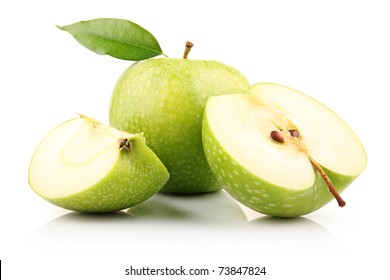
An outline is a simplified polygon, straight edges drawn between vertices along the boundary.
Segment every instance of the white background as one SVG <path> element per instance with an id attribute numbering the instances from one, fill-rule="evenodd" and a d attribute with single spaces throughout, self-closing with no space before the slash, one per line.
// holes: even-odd
<path id="1" fill-rule="evenodd" d="M 218 266 L 266 266 L 266 276 L 239 277 L 235 279 L 386 279 L 389 254 L 389 155 L 389 77 L 390 72 L 389 7 L 386 1 L 175 1 L 42 1 L 15 0 L 0 2 L 0 56 L 1 186 L 0 255 L 3 279 L 153 279 L 148 277 L 125 277 L 125 269 L 131 266 L 204 268 L 215 269 L 214 276 L 189 278 L 194 279 L 234 279 L 226 276 L 218 276 Z M 340 210 L 334 201 L 314 213 L 292 220 L 270 219 L 241 208 L 223 192 L 209 196 L 177 199 L 157 195 L 147 208 L 152 212 L 138 219 L 124 214 L 97 216 L 80 215 L 53 206 L 33 193 L 27 182 L 28 165 L 37 144 L 52 127 L 75 116 L 75 112 L 83 113 L 107 123 L 110 96 L 116 80 L 131 63 L 95 54 L 82 47 L 68 34 L 55 27 L 100 17 L 112 17 L 129 19 L 148 29 L 157 38 L 166 54 L 171 57 L 181 57 L 185 40 L 192 40 L 195 45 L 190 55 L 191 59 L 213 59 L 232 65 L 245 74 L 251 83 L 266 81 L 282 83 L 307 93 L 333 109 L 353 128 L 366 148 L 369 162 L 365 172 L 342 194 L 348 205 Z M 186 279 L 182 277 L 153 277 L 154 279 Z"/>

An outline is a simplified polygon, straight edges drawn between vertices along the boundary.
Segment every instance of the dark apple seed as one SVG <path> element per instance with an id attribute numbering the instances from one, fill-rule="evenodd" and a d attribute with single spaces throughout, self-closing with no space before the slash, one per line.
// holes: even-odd
<path id="1" fill-rule="evenodd" d="M 128 149 L 130 148 L 129 144 L 128 143 L 128 139 L 120 139 L 119 142 L 119 149 L 123 148 L 124 147 Z"/>
<path id="2" fill-rule="evenodd" d="M 290 129 L 289 131 L 291 136 L 295 138 L 298 138 L 300 135 L 299 131 L 295 129 Z"/>
<path id="3" fill-rule="evenodd" d="M 273 130 L 270 135 L 273 140 L 280 143 L 284 143 L 284 138 L 283 134 L 279 131 Z"/>

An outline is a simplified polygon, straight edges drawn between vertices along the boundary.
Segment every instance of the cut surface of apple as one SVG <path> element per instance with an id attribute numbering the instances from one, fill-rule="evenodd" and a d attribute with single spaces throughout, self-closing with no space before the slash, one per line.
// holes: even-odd
<path id="1" fill-rule="evenodd" d="M 328 186 L 330 183 L 338 194 L 363 171 L 367 160 L 363 146 L 351 128 L 332 111 L 319 102 L 300 92 L 278 84 L 268 83 L 259 83 L 250 88 L 246 93 L 226 96 L 212 97 L 208 100 L 204 117 L 203 132 L 203 143 L 207 159 L 217 178 L 223 183 L 226 190 L 243 204 L 259 212 L 270 215 L 287 217 L 307 214 L 321 207 L 333 198 Z"/>
<path id="2" fill-rule="evenodd" d="M 121 210 L 142 202 L 159 190 L 168 179 L 168 172 L 156 155 L 147 147 L 141 134 L 136 135 L 121 131 L 82 115 L 80 117 L 64 122 L 49 132 L 39 145 L 32 158 L 29 170 L 29 184 L 36 193 L 52 203 L 67 209 L 84 212 L 107 212 Z"/>

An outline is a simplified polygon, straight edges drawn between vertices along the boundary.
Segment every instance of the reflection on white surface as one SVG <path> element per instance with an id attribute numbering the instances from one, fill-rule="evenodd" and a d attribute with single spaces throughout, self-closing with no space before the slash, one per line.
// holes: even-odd
<path id="1" fill-rule="evenodd" d="M 250 246 L 256 251 L 256 247 L 275 251 L 293 248 L 303 250 L 319 240 L 330 243 L 333 238 L 327 229 L 315 222 L 307 218 L 285 219 L 272 218 L 258 214 L 258 218 L 250 219 L 237 202 L 223 191 L 215 193 L 191 196 L 176 196 L 160 194 L 145 202 L 128 210 L 107 214 L 85 214 L 73 212 L 61 216 L 43 225 L 33 236 L 34 242 L 38 247 L 70 249 L 72 248 L 94 250 L 112 250 L 128 248 L 132 249 L 139 247 L 146 251 L 155 249 L 180 251 L 184 245 L 194 251 L 203 250 L 204 245 L 208 244 L 221 250 L 231 250 L 240 251 Z M 253 212 L 249 215 L 253 217 Z"/>
<path id="2" fill-rule="evenodd" d="M 237 202 L 224 191 L 220 191 L 218 192 L 194 195 L 177 195 L 157 194 L 147 201 L 129 209 L 128 213 L 137 218 L 143 220 L 149 220 L 192 223 L 213 223 L 217 224 L 224 223 L 242 223 L 247 222 L 247 217 Z"/>
<path id="3" fill-rule="evenodd" d="M 266 266 L 271 275 L 277 272 L 283 275 L 275 279 L 287 279 L 291 271 L 296 271 L 296 259 L 300 270 L 311 275 L 319 275 L 326 257 L 331 254 L 335 264 L 343 264 L 341 254 L 334 253 L 339 249 L 334 237 L 326 228 L 314 221 L 307 218 L 283 219 L 269 217 L 254 213 L 241 206 L 224 191 L 207 195 L 191 196 L 173 196 L 160 194 L 130 210 L 102 215 L 95 215 L 72 212 L 51 220 L 38 229 L 19 252 L 28 250 L 29 254 L 16 253 L 18 259 L 22 256 L 27 261 L 34 258 L 34 252 L 39 252 L 40 258 L 37 265 L 31 265 L 30 269 L 38 273 L 49 270 L 48 274 L 53 275 L 58 271 L 71 266 L 72 270 L 63 274 L 61 279 L 77 279 L 78 271 L 88 275 L 91 270 L 99 274 L 97 279 L 112 279 L 112 274 L 123 275 L 124 269 L 130 266 L 139 267 L 169 267 L 182 265 L 187 268 L 196 267 L 203 267 L 215 270 L 220 266 Z"/>
<path id="4" fill-rule="evenodd" d="M 278 218 L 265 216 L 253 220 L 249 222 L 248 226 L 253 232 L 258 231 L 259 235 L 260 235 L 271 243 L 270 247 L 277 251 L 291 250 L 291 249 L 303 251 L 309 251 L 318 248 L 318 250 L 330 250 L 337 249 L 338 244 L 336 244 L 333 235 L 325 227 L 314 221 L 304 217 L 299 217 L 292 219 Z"/>
<path id="5" fill-rule="evenodd" d="M 85 242 L 90 242 L 90 235 L 95 239 L 99 239 L 103 240 L 113 238 L 114 241 L 122 238 L 126 239 L 132 236 L 139 236 L 141 239 L 150 234 L 152 235 L 158 230 L 157 238 L 165 235 L 172 236 L 172 230 L 177 232 L 181 231 L 185 235 L 191 234 L 197 230 L 204 231 L 211 231 L 223 227 L 235 228 L 240 225 L 245 225 L 248 221 L 246 216 L 242 209 L 236 201 L 223 191 L 208 194 L 185 196 L 157 194 L 150 199 L 126 211 L 104 214 L 87 214 L 72 212 L 61 216 L 45 224 L 36 232 L 35 237 L 45 241 L 61 238 L 61 242 L 80 240 L 85 239 Z"/>

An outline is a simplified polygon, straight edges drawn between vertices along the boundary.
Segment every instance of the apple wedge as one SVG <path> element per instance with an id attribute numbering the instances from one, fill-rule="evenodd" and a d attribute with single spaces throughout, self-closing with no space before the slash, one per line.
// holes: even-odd
<path id="1" fill-rule="evenodd" d="M 242 94 L 228 95 L 208 98 L 203 121 L 203 145 L 207 160 L 217 178 L 224 186 L 225 190 L 240 202 L 254 210 L 267 215 L 282 217 L 293 217 L 303 215 L 316 210 L 335 198 L 341 207 L 346 204 L 339 194 L 365 169 L 367 160 L 365 151 L 361 143 L 349 126 L 327 107 L 303 93 L 282 85 L 271 83 L 258 83 Z"/>
<path id="2" fill-rule="evenodd" d="M 51 130 L 41 142 L 35 152 L 30 163 L 28 180 L 31 187 L 36 193 L 53 204 L 71 210 L 83 212 L 110 212 L 124 209 L 140 203 L 152 196 L 166 183 L 169 177 L 167 170 L 155 154 L 146 145 L 142 134 L 136 135 L 121 131 L 80 114 L 80 117 L 65 122 Z"/>

